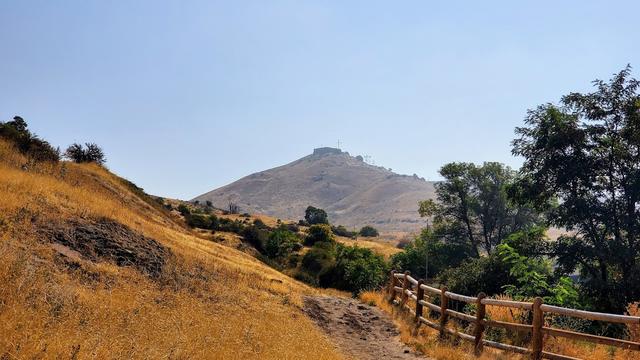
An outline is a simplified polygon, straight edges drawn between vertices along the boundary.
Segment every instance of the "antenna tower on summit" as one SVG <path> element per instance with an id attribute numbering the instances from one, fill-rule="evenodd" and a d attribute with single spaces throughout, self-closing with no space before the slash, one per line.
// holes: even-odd
<path id="1" fill-rule="evenodd" d="M 341 149 L 341 143 L 339 139 L 338 138 L 337 144 L 337 148 L 340 149 Z"/>

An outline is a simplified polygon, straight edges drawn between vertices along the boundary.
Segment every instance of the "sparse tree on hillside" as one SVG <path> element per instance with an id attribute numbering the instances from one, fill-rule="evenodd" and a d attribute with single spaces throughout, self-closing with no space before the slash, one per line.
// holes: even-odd
<path id="1" fill-rule="evenodd" d="M 369 225 L 362 227 L 360 231 L 359 232 L 360 236 L 367 237 L 375 237 L 379 236 L 379 234 L 378 230 L 371 226 L 367 226 Z"/>
<path id="2" fill-rule="evenodd" d="M 85 143 L 85 146 L 77 143 L 74 143 L 67 148 L 65 152 L 65 157 L 77 163 L 88 163 L 92 162 L 97 164 L 102 165 L 106 162 L 105 156 L 102 150 L 97 144 L 93 143 Z"/>
<path id="3" fill-rule="evenodd" d="M 307 223 L 311 225 L 318 224 L 329 224 L 327 213 L 322 209 L 311 206 L 308 206 L 305 212 L 305 219 Z"/>

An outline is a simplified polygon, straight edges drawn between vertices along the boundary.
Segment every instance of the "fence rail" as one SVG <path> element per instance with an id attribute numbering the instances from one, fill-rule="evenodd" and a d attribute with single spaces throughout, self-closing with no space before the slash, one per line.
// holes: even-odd
<path id="1" fill-rule="evenodd" d="M 533 360 L 545 359 L 560 360 L 580 360 L 576 358 L 544 351 L 544 335 L 566 338 L 617 347 L 630 350 L 640 351 L 640 343 L 631 341 L 583 333 L 545 326 L 544 321 L 544 313 L 574 317 L 589 320 L 628 324 L 640 324 L 640 317 L 593 312 L 566 308 L 543 304 L 542 298 L 538 297 L 532 302 L 524 302 L 493 299 L 487 298 L 483 292 L 474 297 L 458 294 L 451 292 L 445 287 L 439 289 L 425 284 L 423 280 L 417 280 L 410 276 L 410 272 L 399 273 L 392 270 L 387 290 L 391 302 L 398 300 L 399 306 L 414 315 L 417 326 L 424 324 L 439 331 L 442 338 L 449 334 L 474 343 L 475 355 L 481 355 L 484 346 L 490 347 L 522 354 L 529 354 Z M 497 327 L 530 334 L 531 340 L 527 348 L 484 339 L 484 333 L 487 327 Z M 499 321 L 486 318 L 486 305 L 520 309 L 532 312 L 531 324 L 525 324 Z M 474 324 L 473 329 L 473 335 L 455 330 L 447 326 L 450 317 Z M 471 315 L 451 309 L 449 305 L 449 300 L 453 300 L 476 305 L 476 315 Z M 439 315 L 435 321 L 424 316 L 425 307 L 431 312 Z M 440 297 L 440 305 L 429 302 L 428 294 Z M 412 301 L 414 305 L 410 305 L 408 301 Z"/>

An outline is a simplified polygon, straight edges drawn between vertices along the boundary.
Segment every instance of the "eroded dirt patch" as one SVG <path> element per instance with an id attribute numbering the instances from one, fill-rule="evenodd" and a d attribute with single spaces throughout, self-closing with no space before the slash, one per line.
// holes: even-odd
<path id="1" fill-rule="evenodd" d="M 57 246 L 65 251 L 58 250 L 62 255 L 69 256 L 79 254 L 84 258 L 94 261 L 108 261 L 120 266 L 131 266 L 152 277 L 159 277 L 167 261 L 172 255 L 169 249 L 163 246 L 155 240 L 144 236 L 134 231 L 128 227 L 115 221 L 103 218 L 96 220 L 88 220 L 84 219 L 55 223 L 51 223 L 41 226 L 39 232 L 47 240 L 55 244 L 63 245 L 63 247 Z"/>
<path id="2" fill-rule="evenodd" d="M 399 333 L 389 316 L 375 307 L 363 304 L 354 299 L 350 299 L 326 296 L 319 296 L 315 297 L 305 297 L 305 311 L 330 337 L 345 354 L 356 359 L 426 359 L 413 352 L 399 340 Z"/>

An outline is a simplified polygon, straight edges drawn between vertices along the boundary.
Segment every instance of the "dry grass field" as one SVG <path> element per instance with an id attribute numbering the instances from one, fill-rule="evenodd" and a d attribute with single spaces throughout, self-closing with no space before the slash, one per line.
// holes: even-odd
<path id="1" fill-rule="evenodd" d="M 393 315 L 394 321 L 400 332 L 402 341 L 431 358 L 437 360 L 508 359 L 522 360 L 529 359 L 529 357 L 485 347 L 482 356 L 475 357 L 472 345 L 468 342 L 455 340 L 443 341 L 439 339 L 439 332 L 427 326 L 421 326 L 415 335 L 412 315 L 405 312 L 400 311 L 389 303 L 382 292 L 365 292 L 359 297 L 364 303 L 374 304 L 386 312 Z M 640 353 L 608 346 L 575 341 L 570 339 L 546 336 L 544 341 L 546 351 L 582 359 L 597 360 L 621 360 L 640 359 Z M 520 310 L 494 306 L 486 306 L 487 315 L 490 319 L 508 322 L 521 323 Z M 640 325 L 629 325 L 628 330 L 631 340 L 640 341 Z M 633 304 L 628 307 L 628 315 L 640 316 L 639 304 Z M 506 343 L 512 343 L 519 340 L 514 336 L 509 336 L 500 340 Z M 512 300 L 508 297 L 503 296 L 502 300 Z"/>
<path id="2" fill-rule="evenodd" d="M 74 358 L 126 358 L 181 359 L 186 358 L 337 359 L 342 357 L 316 326 L 301 312 L 302 296 L 319 292 L 266 266 L 247 254 L 202 238 L 186 229 L 149 198 L 100 166 L 68 163 L 50 164 L 30 164 L 6 142 L 0 141 L 0 332 L 0 359 Z M 93 257 L 62 245 L 51 245 L 55 240 L 42 234 L 40 228 L 77 221 L 91 223 L 105 218 L 122 224 L 131 232 L 152 240 L 147 244 L 132 244 L 123 254 L 137 260 L 129 266 L 118 266 L 115 262 Z M 148 250 L 149 244 L 166 250 L 164 258 L 155 260 L 162 265 L 158 273 L 145 273 L 136 269 L 147 254 L 136 254 Z M 106 256 L 97 249 L 96 256 Z M 84 229 L 76 229 L 76 237 Z"/>

